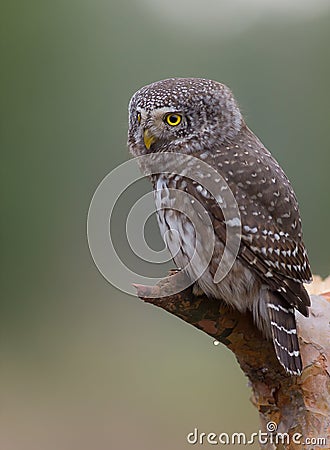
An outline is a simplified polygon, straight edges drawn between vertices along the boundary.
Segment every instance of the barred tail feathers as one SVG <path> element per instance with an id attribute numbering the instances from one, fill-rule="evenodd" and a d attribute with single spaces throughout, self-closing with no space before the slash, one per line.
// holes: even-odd
<path id="1" fill-rule="evenodd" d="M 300 375 L 302 371 L 302 363 L 299 346 L 297 330 L 294 310 L 279 296 L 275 294 L 269 293 L 267 307 L 269 317 L 273 342 L 277 357 L 280 363 L 289 374 L 294 375 Z"/>

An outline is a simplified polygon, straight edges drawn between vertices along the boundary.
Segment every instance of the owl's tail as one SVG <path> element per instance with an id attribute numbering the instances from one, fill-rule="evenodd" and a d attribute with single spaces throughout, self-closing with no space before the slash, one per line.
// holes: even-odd
<path id="1" fill-rule="evenodd" d="M 277 357 L 280 363 L 289 374 L 294 375 L 300 375 L 302 371 L 302 362 L 300 353 L 294 309 L 288 307 L 288 303 L 283 300 L 280 296 L 269 292 L 267 307 L 270 322 L 272 337 Z"/>

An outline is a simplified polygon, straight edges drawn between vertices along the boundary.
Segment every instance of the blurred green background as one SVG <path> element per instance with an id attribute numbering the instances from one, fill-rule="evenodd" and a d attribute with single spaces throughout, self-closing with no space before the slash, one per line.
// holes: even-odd
<path id="1" fill-rule="evenodd" d="M 330 222 L 329 194 L 330 14 L 328 1 L 283 2 L 241 1 L 150 1 L 59 0 L 54 2 L 33 0 L 29 2 L 2 2 L 0 18 L 1 54 L 1 173 L 2 195 L 1 232 L 1 359 L 0 450 L 180 449 L 187 448 L 186 435 L 196 427 L 205 432 L 252 432 L 258 430 L 258 416 L 249 401 L 250 392 L 233 356 L 222 346 L 214 347 L 211 339 L 163 312 L 118 291 L 102 278 L 91 259 L 86 238 L 86 217 L 91 197 L 102 178 L 112 169 L 129 158 L 126 146 L 127 106 L 130 97 L 141 85 L 170 76 L 201 76 L 224 82 L 232 88 L 250 126 L 278 159 L 292 181 L 300 203 L 304 226 L 304 234 L 314 273 L 325 275 L 330 272 L 328 234 Z M 160 237 L 154 225 L 149 228 L 159 243 Z"/>

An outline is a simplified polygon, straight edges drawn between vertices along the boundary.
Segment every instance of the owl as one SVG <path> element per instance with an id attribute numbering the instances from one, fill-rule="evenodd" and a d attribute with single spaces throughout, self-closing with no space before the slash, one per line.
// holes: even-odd
<path id="1" fill-rule="evenodd" d="M 307 317 L 310 300 L 303 283 L 309 283 L 312 278 L 307 254 L 302 238 L 301 220 L 296 196 L 287 177 L 275 159 L 253 132 L 247 126 L 230 89 L 219 82 L 197 78 L 172 78 L 155 82 L 140 89 L 132 97 L 129 106 L 128 147 L 133 156 L 149 156 L 151 161 L 163 156 L 162 161 L 149 177 L 153 185 L 159 226 L 166 244 L 177 267 L 183 270 L 194 285 L 194 292 L 218 299 L 243 313 L 250 311 L 256 325 L 267 339 L 272 339 L 279 362 L 289 375 L 300 375 L 303 367 L 299 347 L 295 315 L 296 311 Z M 231 249 L 228 254 L 234 254 L 233 262 L 223 278 L 217 279 L 216 274 L 226 250 L 227 236 L 233 226 L 239 227 L 239 244 L 235 253 Z M 179 162 L 180 170 L 165 170 L 167 154 Z M 236 215 L 226 220 L 226 212 L 234 203 Z M 211 191 L 201 183 L 210 178 L 216 188 Z M 232 201 L 224 200 L 223 192 L 231 192 Z M 193 158 L 194 164 L 185 163 L 183 157 Z"/>

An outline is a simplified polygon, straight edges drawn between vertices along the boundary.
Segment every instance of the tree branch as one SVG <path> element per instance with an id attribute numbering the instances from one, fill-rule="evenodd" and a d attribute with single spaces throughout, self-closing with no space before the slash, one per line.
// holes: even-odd
<path id="1" fill-rule="evenodd" d="M 253 323 L 251 313 L 242 314 L 216 299 L 210 299 L 204 296 L 198 297 L 194 296 L 191 288 L 185 289 L 177 294 L 165 296 L 174 287 L 178 293 L 185 276 L 180 271 L 169 276 L 153 287 L 136 285 L 138 296 L 145 301 L 163 309 L 199 329 L 228 347 L 235 355 L 243 371 L 250 380 L 253 394 L 251 400 L 259 412 L 262 430 L 266 432 L 266 424 L 274 421 L 277 425 L 277 433 L 288 433 L 289 437 L 278 437 L 284 445 L 261 444 L 261 448 L 269 450 L 279 448 L 290 450 L 302 449 L 311 450 L 330 448 L 330 337 L 329 333 L 330 293 L 320 296 L 312 295 L 312 304 L 310 318 L 305 318 L 299 314 L 297 315 L 298 329 L 302 357 L 305 368 L 300 378 L 288 376 L 278 362 L 272 343 L 264 338 Z M 307 438 L 314 439 L 323 438 L 327 439 L 327 445 L 319 445 L 315 440 L 310 444 L 306 443 Z"/>

